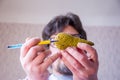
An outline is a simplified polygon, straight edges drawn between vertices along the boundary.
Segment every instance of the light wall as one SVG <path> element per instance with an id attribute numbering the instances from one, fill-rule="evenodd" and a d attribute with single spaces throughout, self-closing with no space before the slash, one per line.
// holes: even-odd
<path id="1" fill-rule="evenodd" d="M 83 25 L 90 26 L 119 26 L 120 24 L 120 0 L 0 0 L 0 22 L 11 22 L 24 23 L 45 24 L 52 18 L 56 15 L 61 14 L 65 14 L 67 12 L 73 12 L 79 15 L 80 16 L 83 23 Z"/>

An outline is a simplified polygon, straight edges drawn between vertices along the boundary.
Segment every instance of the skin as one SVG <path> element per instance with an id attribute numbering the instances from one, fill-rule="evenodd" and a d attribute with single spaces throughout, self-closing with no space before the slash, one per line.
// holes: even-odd
<path id="1" fill-rule="evenodd" d="M 68 69 L 72 72 L 73 76 L 73 80 L 97 80 L 97 76 L 98 66 L 99 65 L 98 60 L 98 56 L 96 51 L 95 48 L 92 47 L 84 43 L 78 43 L 77 47 L 68 47 L 68 48 L 64 50 L 60 50 L 56 48 L 50 46 L 49 50 L 46 50 L 44 46 L 42 45 L 35 45 L 41 40 L 38 38 L 30 38 L 32 39 L 27 39 L 27 40 L 24 44 L 21 49 L 20 60 L 23 68 L 27 75 L 29 80 L 47 80 L 49 76 L 49 74 L 47 69 L 51 64 L 53 67 L 53 74 L 60 74 L 60 73 L 56 71 L 56 70 L 58 63 L 57 63 L 59 60 L 63 63 L 60 65 L 66 65 Z M 66 26 L 63 32 L 70 34 L 78 34 L 78 33 L 75 29 L 70 26 Z M 53 34 L 51 37 L 54 36 Z"/>

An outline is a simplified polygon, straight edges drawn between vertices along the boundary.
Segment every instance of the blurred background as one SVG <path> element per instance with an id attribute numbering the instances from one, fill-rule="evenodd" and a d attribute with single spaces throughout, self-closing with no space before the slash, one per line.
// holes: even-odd
<path id="1" fill-rule="evenodd" d="M 0 72 L 0 79 L 3 80 L 17 80 L 22 79 L 26 76 L 20 64 L 19 57 L 20 53 L 20 49 L 7 49 L 7 46 L 13 44 L 20 43 L 24 43 L 25 39 L 28 37 L 35 37 L 37 36 L 41 38 L 41 32 L 45 25 L 54 17 L 60 14 L 65 14 L 68 12 L 72 12 L 80 16 L 82 22 L 85 29 L 87 33 L 88 39 L 89 40 L 93 41 L 96 45 L 94 46 L 97 50 L 99 57 L 99 67 L 98 76 L 99 80 L 120 80 L 120 69 L 119 71 L 120 66 L 119 61 L 120 63 L 120 57 L 119 59 L 120 53 L 120 24 L 120 0 L 0 0 Z"/>

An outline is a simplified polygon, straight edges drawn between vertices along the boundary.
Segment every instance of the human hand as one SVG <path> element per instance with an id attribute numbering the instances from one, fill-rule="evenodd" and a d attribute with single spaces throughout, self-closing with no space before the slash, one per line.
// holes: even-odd
<path id="1" fill-rule="evenodd" d="M 26 73 L 29 80 L 47 80 L 49 75 L 48 71 L 47 70 L 48 66 L 50 66 L 60 55 L 61 54 L 56 54 L 52 56 L 49 56 L 51 52 L 48 50 L 47 51 L 43 45 L 37 45 L 40 41 L 40 39 L 38 38 L 32 38 L 28 40 L 23 44 L 23 46 L 21 48 L 20 57 L 20 61 L 23 68 Z"/>
<path id="2" fill-rule="evenodd" d="M 78 43 L 77 48 L 73 47 L 69 47 L 63 51 L 61 51 L 62 55 L 62 59 L 65 65 L 70 69 L 73 74 L 73 79 L 76 80 L 97 80 L 97 73 L 99 64 L 98 61 L 98 57 L 97 53 L 95 49 L 89 45 L 84 43 Z"/>

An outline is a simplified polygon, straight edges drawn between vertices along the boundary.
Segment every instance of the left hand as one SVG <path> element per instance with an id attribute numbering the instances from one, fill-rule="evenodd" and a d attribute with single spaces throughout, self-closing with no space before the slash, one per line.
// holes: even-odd
<path id="1" fill-rule="evenodd" d="M 97 80 L 97 75 L 99 63 L 98 60 L 98 56 L 96 50 L 91 46 L 87 44 L 83 43 L 78 43 L 77 48 L 73 47 L 69 47 L 63 51 L 61 51 L 62 55 L 62 59 L 65 65 L 70 69 L 73 74 L 73 79 L 76 80 Z"/>

